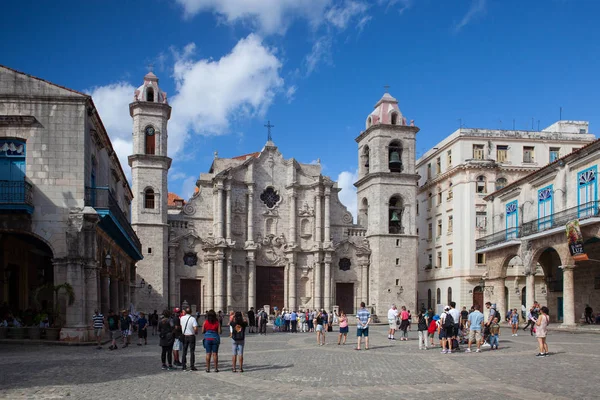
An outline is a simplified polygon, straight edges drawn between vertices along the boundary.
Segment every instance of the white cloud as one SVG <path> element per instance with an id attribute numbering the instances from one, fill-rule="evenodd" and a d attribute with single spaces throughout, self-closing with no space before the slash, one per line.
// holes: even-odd
<path id="1" fill-rule="evenodd" d="M 293 85 L 289 87 L 288 87 L 285 94 L 288 101 L 288 103 L 290 103 L 294 100 L 296 91 L 297 91 L 297 86 Z"/>
<path id="2" fill-rule="evenodd" d="M 345 0 L 345 1 L 328 9 L 325 15 L 326 20 L 339 29 L 344 30 L 348 25 L 350 21 L 354 19 L 354 17 L 364 14 L 368 7 L 367 3 L 360 1 Z"/>
<path id="3" fill-rule="evenodd" d="M 112 142 L 112 145 L 117 155 L 128 180 L 131 180 L 131 173 L 127 158 L 131 153 L 132 149 L 132 140 L 131 136 L 132 126 L 132 122 L 129 112 L 129 103 L 133 100 L 133 96 L 135 89 L 131 84 L 124 82 L 120 82 L 102 86 L 98 86 L 92 88 L 86 92 L 92 96 L 95 105 Z"/>
<path id="4" fill-rule="evenodd" d="M 175 0 L 184 8 L 184 15 L 187 19 L 201 12 L 211 12 L 217 15 L 221 22 L 230 25 L 237 23 L 243 23 L 248 24 L 263 34 L 284 34 L 291 23 L 294 19 L 306 19 L 312 27 L 317 27 L 321 22 L 326 8 L 333 0 L 312 0 L 308 1 L 292 0 Z"/>
<path id="5" fill-rule="evenodd" d="M 181 191 L 182 197 L 186 200 L 191 198 L 194 193 L 196 187 L 197 177 L 193 176 L 189 176 L 182 182 Z"/>
<path id="6" fill-rule="evenodd" d="M 338 187 L 342 189 L 339 193 L 339 198 L 341 202 L 345 205 L 352 214 L 354 218 L 354 221 L 356 221 L 357 215 L 357 202 L 356 189 L 354 184 L 358 179 L 358 170 L 353 171 L 343 171 L 339 174 L 337 179 Z"/>
<path id="7" fill-rule="evenodd" d="M 258 36 L 252 34 L 238 42 L 230 53 L 215 61 L 208 59 L 192 60 L 190 46 L 186 46 L 183 57 L 176 60 L 174 67 L 174 77 L 176 85 L 176 94 L 171 98 L 172 118 L 169 127 L 170 136 L 169 153 L 174 154 L 181 150 L 190 132 L 206 135 L 218 135 L 227 133 L 231 119 L 259 117 L 264 115 L 276 94 L 283 88 L 284 82 L 280 75 L 281 63 L 275 54 L 275 50 L 265 47 Z"/>
<path id="8" fill-rule="evenodd" d="M 398 9 L 399 14 L 403 14 L 407 9 L 411 8 L 413 4 L 413 0 L 378 0 L 378 5 L 382 5 L 386 4 L 386 12 L 391 8 L 395 8 L 397 4 L 398 5 L 397 9 Z"/>
<path id="9" fill-rule="evenodd" d="M 464 27 L 481 15 L 485 14 L 487 6 L 487 0 L 472 0 L 471 4 L 467 12 L 460 22 L 454 27 L 454 31 L 457 33 Z"/>
<path id="10" fill-rule="evenodd" d="M 331 52 L 332 44 L 332 36 L 326 35 L 318 39 L 313 45 L 311 52 L 307 55 L 305 59 L 306 69 L 306 75 L 310 75 L 317 67 L 318 63 L 324 62 L 330 65 L 333 63 L 332 58 Z"/>
<path id="11" fill-rule="evenodd" d="M 184 179 L 185 178 L 189 176 L 187 174 L 183 172 L 179 172 L 176 170 L 172 168 L 169 171 L 168 176 L 169 180 L 173 181 L 178 180 Z"/>

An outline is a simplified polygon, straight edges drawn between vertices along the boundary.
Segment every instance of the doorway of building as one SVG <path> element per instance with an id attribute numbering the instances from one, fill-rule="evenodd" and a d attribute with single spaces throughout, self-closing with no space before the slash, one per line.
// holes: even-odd
<path id="1" fill-rule="evenodd" d="M 180 279 L 180 299 L 179 304 L 182 304 L 185 300 L 190 306 L 194 305 L 196 306 L 196 310 L 202 313 L 201 302 L 201 280 L 193 279 Z"/>
<path id="2" fill-rule="evenodd" d="M 354 314 L 354 283 L 336 283 L 336 305 L 338 305 L 340 312 L 343 311 L 348 315 Z"/>
<path id="3" fill-rule="evenodd" d="M 257 308 L 261 308 L 265 305 L 270 305 L 272 311 L 276 307 L 280 310 L 284 307 L 284 286 L 285 282 L 284 277 L 284 267 L 276 267 L 256 266 L 256 298 L 257 304 L 255 305 Z"/>
<path id="4" fill-rule="evenodd" d="M 561 296 L 562 297 L 557 297 L 557 320 L 561 322 L 563 321 L 563 297 Z"/>
<path id="5" fill-rule="evenodd" d="M 480 309 L 481 312 L 483 309 L 483 291 L 481 287 L 480 286 L 476 286 L 473 290 L 473 305 L 479 305 Z"/>

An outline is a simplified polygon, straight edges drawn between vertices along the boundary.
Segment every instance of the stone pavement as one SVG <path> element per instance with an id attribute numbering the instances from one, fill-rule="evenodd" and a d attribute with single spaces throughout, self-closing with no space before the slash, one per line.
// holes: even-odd
<path id="1" fill-rule="evenodd" d="M 507 328 L 502 330 L 499 352 L 487 348 L 481 353 L 440 354 L 440 347 L 419 352 L 415 332 L 411 332 L 409 342 L 389 342 L 386 337 L 386 326 L 373 326 L 371 330 L 371 350 L 354 351 L 355 336 L 350 333 L 346 346 L 336 346 L 337 334 L 328 333 L 326 346 L 318 347 L 314 334 L 271 333 L 266 336 L 251 335 L 247 338 L 244 373 L 231 373 L 231 339 L 223 338 L 220 350 L 220 373 L 204 373 L 204 353 L 199 339 L 196 354 L 198 372 L 164 371 L 160 369 L 160 350 L 157 337 L 150 336 L 148 346 L 132 346 L 114 351 L 92 347 L 75 347 L 0 345 L 0 398 L 13 399 L 25 398 L 40 399 L 146 398 L 217 399 L 434 399 L 591 399 L 600 397 L 596 383 L 600 335 L 552 332 L 548 339 L 551 356 L 536 359 L 537 348 L 535 339 L 524 332 L 513 338 Z"/>

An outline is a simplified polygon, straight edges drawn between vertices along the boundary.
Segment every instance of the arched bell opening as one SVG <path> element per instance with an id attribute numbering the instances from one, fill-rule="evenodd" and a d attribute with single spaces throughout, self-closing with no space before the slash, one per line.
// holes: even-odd
<path id="1" fill-rule="evenodd" d="M 404 211 L 403 201 L 401 197 L 395 196 L 390 199 L 389 204 L 389 233 L 394 234 L 400 234 L 404 233 L 404 228 L 402 224 L 402 218 Z"/>
<path id="2" fill-rule="evenodd" d="M 401 143 L 397 141 L 393 141 L 389 146 L 389 168 L 390 172 L 403 172 L 402 153 L 403 149 Z"/>

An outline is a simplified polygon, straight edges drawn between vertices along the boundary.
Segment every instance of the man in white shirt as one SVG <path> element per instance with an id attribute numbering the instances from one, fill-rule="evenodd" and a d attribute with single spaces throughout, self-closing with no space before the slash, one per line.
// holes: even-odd
<path id="1" fill-rule="evenodd" d="M 180 318 L 181 327 L 183 336 L 183 344 L 182 371 L 186 371 L 186 358 L 189 347 L 190 350 L 190 369 L 187 371 L 197 371 L 195 364 L 195 358 L 196 336 L 198 329 L 197 320 L 191 315 L 191 311 L 189 308 L 182 310 L 182 315 Z"/>
<path id="2" fill-rule="evenodd" d="M 395 304 L 394 303 L 388 311 L 388 320 L 389 326 L 388 339 L 391 340 L 395 340 L 394 336 L 397 325 L 397 317 L 398 319 L 399 312 Z"/>
<path id="3" fill-rule="evenodd" d="M 452 333 L 448 332 L 449 336 L 448 345 L 449 352 L 451 353 L 453 349 L 453 341 L 454 339 L 458 340 L 460 325 L 459 326 L 460 316 L 460 312 L 456 308 L 456 303 L 452 301 L 450 304 L 450 310 L 447 312 L 452 316 L 454 325 L 453 331 Z"/>

